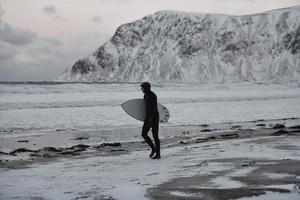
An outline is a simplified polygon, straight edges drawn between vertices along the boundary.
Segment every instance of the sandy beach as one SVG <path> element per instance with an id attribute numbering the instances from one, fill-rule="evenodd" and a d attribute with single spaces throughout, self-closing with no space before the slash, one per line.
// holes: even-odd
<path id="1" fill-rule="evenodd" d="M 148 158 L 149 150 L 140 137 L 140 128 L 118 129 L 107 131 L 107 134 L 119 133 L 121 141 L 123 133 L 130 132 L 136 136 L 135 140 L 123 142 L 118 141 L 99 143 L 96 138 L 96 130 L 90 134 L 84 133 L 58 131 L 62 137 L 55 145 L 49 146 L 57 135 L 52 133 L 39 136 L 23 136 L 12 138 L 2 138 L 1 146 L 8 151 L 0 151 L 0 162 L 0 199 L 161 199 L 245 199 L 299 199 L 300 195 L 300 119 L 294 118 L 274 121 L 267 121 L 263 120 L 239 123 L 205 124 L 194 126 L 161 127 L 162 160 L 152 160 Z"/>
<path id="2" fill-rule="evenodd" d="M 299 84 L 291 84 L 286 85 L 245 83 L 237 84 L 165 84 L 155 85 L 153 89 L 159 97 L 159 101 L 169 109 L 171 116 L 167 124 L 160 124 L 161 154 L 163 159 L 153 160 L 149 158 L 150 150 L 141 137 L 142 122 L 137 121 L 126 114 L 120 105 L 129 99 L 141 98 L 142 95 L 137 84 L 127 84 L 114 83 L 110 84 L 0 84 L 0 176 L 0 200 L 75 200 L 80 199 L 101 200 L 186 199 L 221 200 L 233 199 L 246 200 L 296 200 L 300 199 L 299 187 L 300 181 L 299 169 L 300 153 L 300 127 Z"/>
<path id="3" fill-rule="evenodd" d="M 156 1 L 126 0 L 56 0 L 52 1 L 40 0 L 0 0 L 0 200 L 300 200 L 300 0 L 281 0 L 261 1 L 257 0 L 199 1 L 162 0 Z"/>

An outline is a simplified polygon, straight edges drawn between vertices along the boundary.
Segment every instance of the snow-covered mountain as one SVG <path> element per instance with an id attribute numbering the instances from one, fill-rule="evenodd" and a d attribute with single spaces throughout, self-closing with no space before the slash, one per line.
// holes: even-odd
<path id="1" fill-rule="evenodd" d="M 128 24 L 121 25 L 110 40 L 105 43 L 89 56 L 76 62 L 72 67 L 65 70 L 56 80 L 65 81 L 142 81 L 146 80 L 154 82 L 168 81 L 209 82 L 233 82 L 237 81 L 274 82 L 300 81 L 300 6 L 286 8 L 252 15 L 236 16 L 217 14 L 190 13 L 171 11 L 161 11 Z"/>

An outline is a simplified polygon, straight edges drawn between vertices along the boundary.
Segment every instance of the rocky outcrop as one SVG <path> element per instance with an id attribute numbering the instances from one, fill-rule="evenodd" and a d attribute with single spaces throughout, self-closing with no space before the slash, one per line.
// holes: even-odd
<path id="1" fill-rule="evenodd" d="M 171 81 L 206 82 L 238 82 L 242 81 L 265 82 L 271 82 L 300 81 L 300 5 L 289 8 L 271 11 L 252 15 L 238 16 L 215 14 L 188 13 L 171 11 L 163 11 L 147 16 L 142 19 L 118 27 L 113 37 L 85 59 L 77 61 L 72 68 L 68 68 L 57 80 L 68 81 L 138 81 L 147 80 L 157 82 Z"/>

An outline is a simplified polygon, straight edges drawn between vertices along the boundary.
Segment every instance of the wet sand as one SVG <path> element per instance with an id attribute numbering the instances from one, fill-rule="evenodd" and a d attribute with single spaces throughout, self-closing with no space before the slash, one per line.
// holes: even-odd
<path id="1" fill-rule="evenodd" d="M 252 168 L 246 173 L 238 176 L 233 174 L 239 170 L 246 169 L 248 168 L 240 162 L 245 158 L 236 158 L 230 159 L 209 160 L 210 164 L 215 163 L 221 164 L 226 164 L 230 163 L 236 167 L 229 170 L 224 170 L 205 175 L 199 175 L 188 177 L 182 177 L 173 179 L 148 190 L 148 196 L 152 199 L 209 199 L 220 200 L 239 199 L 245 197 L 256 197 L 265 195 L 265 199 L 273 199 L 273 197 L 266 195 L 269 192 L 282 195 L 282 199 L 292 199 L 300 197 L 300 160 L 261 160 L 257 159 L 251 160 L 253 163 Z M 220 181 L 219 185 L 208 185 L 217 181 L 216 180 Z"/>
<path id="2" fill-rule="evenodd" d="M 284 127 L 279 124 L 271 126 L 263 121 L 251 122 L 258 128 L 254 129 L 234 124 L 229 124 L 230 130 L 214 129 L 212 125 L 169 127 L 162 128 L 161 133 L 166 133 L 165 137 L 162 137 L 162 160 L 153 160 L 148 158 L 149 149 L 138 137 L 136 141 L 91 143 L 87 134 L 78 134 L 66 137 L 71 141 L 67 146 L 47 146 L 46 143 L 33 145 L 29 138 L 14 138 L 14 143 L 23 144 L 9 151 L 0 151 L 0 199 L 206 199 L 277 199 L 300 199 L 300 126 Z M 132 128 L 124 131 L 133 131 L 139 136 L 140 128 Z"/>

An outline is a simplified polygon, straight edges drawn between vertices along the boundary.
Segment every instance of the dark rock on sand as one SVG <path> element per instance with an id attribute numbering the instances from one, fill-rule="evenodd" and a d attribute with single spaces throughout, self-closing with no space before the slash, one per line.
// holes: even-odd
<path id="1" fill-rule="evenodd" d="M 295 135 L 291 133 L 300 133 L 300 129 L 296 130 L 292 130 L 288 132 L 292 135 Z"/>
<path id="2" fill-rule="evenodd" d="M 73 140 L 86 140 L 90 138 L 88 137 L 78 137 Z"/>
<path id="3" fill-rule="evenodd" d="M 41 155 L 43 158 L 51 158 L 55 156 L 49 154 L 46 153 Z"/>
<path id="4" fill-rule="evenodd" d="M 278 145 L 274 146 L 274 148 L 282 150 L 293 150 L 300 151 L 300 147 L 296 145 L 295 145 L 281 144 L 283 145 Z"/>
<path id="5" fill-rule="evenodd" d="M 287 135 L 290 133 L 288 131 L 284 130 L 281 129 L 281 130 L 275 132 L 270 135 L 272 136 L 276 136 Z"/>
<path id="6" fill-rule="evenodd" d="M 66 131 L 68 129 L 56 129 L 57 132 Z"/>
<path id="7" fill-rule="evenodd" d="M 195 143 L 200 143 L 208 141 L 208 139 L 206 138 L 199 138 L 197 139 L 196 139 Z"/>
<path id="8" fill-rule="evenodd" d="M 63 151 L 58 154 L 65 155 L 72 155 L 77 151 Z"/>
<path id="9" fill-rule="evenodd" d="M 81 197 L 76 197 L 75 200 L 84 199 L 90 198 L 90 196 L 79 196 Z"/>
<path id="10" fill-rule="evenodd" d="M 179 144 L 188 144 L 188 142 L 186 141 L 180 141 Z"/>
<path id="11" fill-rule="evenodd" d="M 28 140 L 19 140 L 16 142 L 21 143 L 28 143 L 30 141 Z"/>
<path id="12" fill-rule="evenodd" d="M 206 141 L 210 140 L 214 140 L 217 138 L 214 136 L 209 136 L 211 137 L 204 138 L 200 138 L 196 139 L 196 143 L 206 142 Z"/>
<path id="13" fill-rule="evenodd" d="M 233 126 L 230 128 L 233 129 L 241 128 L 243 126 L 237 125 Z"/>
<path id="14" fill-rule="evenodd" d="M 98 146 L 93 147 L 96 148 L 100 148 L 109 146 L 112 147 L 118 147 L 122 146 L 121 143 L 104 143 Z"/>
<path id="15" fill-rule="evenodd" d="M 239 134 L 235 133 L 231 133 L 233 134 L 222 134 L 220 135 L 222 139 L 229 139 L 238 138 L 239 136 Z"/>
<path id="16" fill-rule="evenodd" d="M 267 125 L 265 124 L 260 123 L 262 124 L 256 124 L 256 126 L 265 127 Z"/>
<path id="17" fill-rule="evenodd" d="M 209 129 L 205 129 L 201 130 L 201 132 L 211 132 L 213 130 Z"/>
<path id="18" fill-rule="evenodd" d="M 217 138 L 215 136 L 211 136 L 206 138 L 209 140 L 215 140 Z"/>
<path id="19" fill-rule="evenodd" d="M 202 127 L 208 127 L 210 125 L 206 124 L 202 124 L 198 126 Z"/>
<path id="20" fill-rule="evenodd" d="M 71 147 L 65 148 L 46 147 L 43 148 L 38 150 L 34 153 L 30 154 L 30 156 L 35 157 L 46 158 L 50 158 L 59 156 L 64 155 L 78 155 L 80 151 L 81 152 L 84 151 L 90 146 L 86 145 L 80 144 L 79 145 L 75 145 Z"/>
<path id="21" fill-rule="evenodd" d="M 42 155 L 37 153 L 32 153 L 28 156 L 37 157 L 42 157 Z"/>
<path id="22" fill-rule="evenodd" d="M 0 155 L 9 155 L 9 153 L 4 152 L 0 151 Z"/>
<path id="23" fill-rule="evenodd" d="M 80 152 L 84 151 L 91 146 L 88 145 L 80 144 L 77 145 L 75 145 L 71 147 L 63 149 L 62 150 L 61 152 L 58 152 L 59 154 L 64 155 L 78 155 L 78 152 Z"/>
<path id="24" fill-rule="evenodd" d="M 45 147 L 40 150 L 39 151 L 53 152 L 61 152 L 62 150 L 63 149 L 59 149 L 54 147 Z"/>
<path id="25" fill-rule="evenodd" d="M 75 145 L 71 147 L 67 148 L 68 149 L 83 149 L 86 150 L 84 149 L 91 147 L 89 145 L 81 144 L 77 144 L 79 145 Z"/>
<path id="26" fill-rule="evenodd" d="M 36 150 L 32 150 L 24 148 L 19 148 L 15 150 L 10 152 L 9 155 L 16 155 L 17 153 L 30 152 L 36 153 L 38 151 Z"/>
<path id="27" fill-rule="evenodd" d="M 255 160 L 243 160 L 241 164 L 242 167 L 254 166 L 256 162 Z"/>
<path id="28" fill-rule="evenodd" d="M 97 196 L 92 199 L 96 200 L 116 200 L 116 199 L 110 196 L 104 195 L 100 195 L 102 196 Z"/>
<path id="29" fill-rule="evenodd" d="M 123 152 L 128 150 L 122 149 L 113 149 L 109 151 L 112 152 Z"/>
<path id="30" fill-rule="evenodd" d="M 299 119 L 300 118 L 292 117 L 290 118 L 283 118 L 284 121 L 291 120 Z"/>
<path id="31" fill-rule="evenodd" d="M 206 138 L 209 140 L 213 140 L 217 139 L 216 136 L 211 136 Z"/>
<path id="32" fill-rule="evenodd" d="M 300 125 L 297 125 L 295 126 L 288 127 L 291 129 L 300 129 Z"/>
<path id="33" fill-rule="evenodd" d="M 275 124 L 273 128 L 274 129 L 282 129 L 286 128 L 285 125 L 281 124 Z"/>

